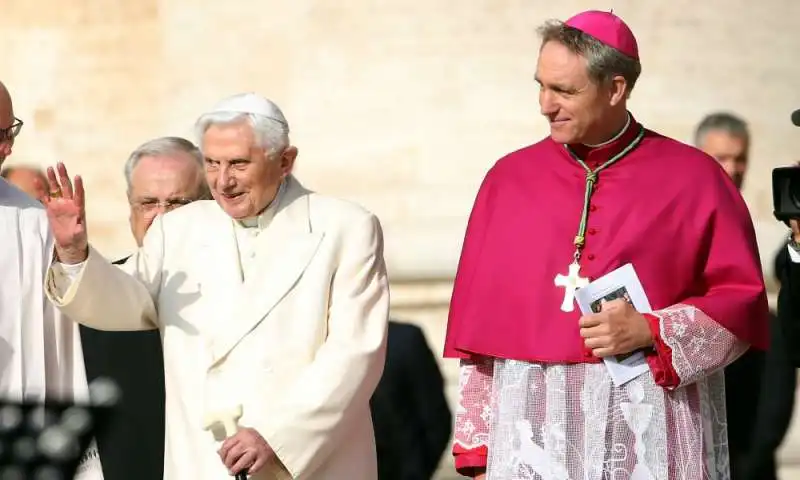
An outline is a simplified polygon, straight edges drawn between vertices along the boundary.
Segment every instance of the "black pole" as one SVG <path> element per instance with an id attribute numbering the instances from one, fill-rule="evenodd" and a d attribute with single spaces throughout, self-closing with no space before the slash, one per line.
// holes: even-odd
<path id="1" fill-rule="evenodd" d="M 237 473 L 235 477 L 235 480 L 247 480 L 247 475 L 246 471 L 242 471 L 238 473 Z"/>

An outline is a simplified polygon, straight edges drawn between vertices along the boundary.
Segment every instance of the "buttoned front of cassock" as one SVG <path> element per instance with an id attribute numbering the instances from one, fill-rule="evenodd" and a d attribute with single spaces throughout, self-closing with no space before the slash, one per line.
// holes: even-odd
<path id="1" fill-rule="evenodd" d="M 272 217 L 243 247 L 238 244 L 244 233 L 214 202 L 196 202 L 157 219 L 146 236 L 144 247 L 123 266 L 127 275 L 103 261 L 94 249 L 69 290 L 60 294 L 57 265 L 50 270 L 48 292 L 55 304 L 77 321 L 106 330 L 157 328 L 161 329 L 166 371 L 166 427 L 165 480 L 215 480 L 229 477 L 217 454 L 220 443 L 202 426 L 207 413 L 238 404 L 244 409 L 238 425 L 256 429 L 273 448 L 295 478 L 372 480 L 376 478 L 375 450 L 368 402 L 382 372 L 388 311 L 388 285 L 382 255 L 382 236 L 377 218 L 352 204 L 307 192 L 292 178 Z M 251 479 L 291 478 L 272 464 Z"/>
<path id="2" fill-rule="evenodd" d="M 316 252 L 324 233 L 309 232 L 307 219 L 296 218 L 297 209 L 289 209 L 273 222 L 274 212 L 247 226 L 224 220 L 213 230 L 216 234 L 206 236 L 201 247 L 201 256 L 215 267 L 198 274 L 200 294 L 206 304 L 216 310 L 208 323 L 205 335 L 209 346 L 210 359 L 209 368 L 216 367 L 251 330 L 258 327 L 260 320 L 270 313 L 298 280 Z M 272 355 L 265 351 L 260 354 L 281 359 L 299 353 L 278 349 L 279 345 L 273 345 Z M 273 325 L 275 338 L 288 338 L 291 333 L 291 326 Z M 238 258 L 230 258 L 230 252 L 238 252 Z M 281 309 L 294 305 L 287 304 L 280 305 Z M 286 300 L 296 301 L 294 296 Z M 263 367 L 271 369 L 266 362 Z"/>
<path id="3" fill-rule="evenodd" d="M 241 278 L 242 282 L 251 274 L 251 270 L 255 263 L 256 256 L 259 254 L 258 241 L 259 235 L 269 227 L 282 200 L 285 194 L 286 186 L 286 182 L 282 182 L 274 200 L 271 203 L 262 213 L 256 216 L 233 221 Z"/>
<path id="4" fill-rule="evenodd" d="M 601 253 L 604 246 L 611 240 L 611 236 L 604 228 L 603 210 L 598 207 L 603 201 L 603 193 L 608 189 L 600 187 L 608 183 L 608 177 L 614 177 L 615 173 L 614 165 L 599 172 L 597 181 L 594 185 L 588 207 L 588 214 L 585 233 L 585 244 L 581 252 L 580 266 L 582 275 L 591 281 L 596 280 L 603 275 L 598 272 L 604 272 L 606 268 Z M 596 171 L 611 157 L 601 149 L 592 148 L 586 152 L 584 161 L 589 170 Z M 594 357 L 592 349 L 583 346 L 583 356 L 588 359 Z M 630 116 L 628 122 L 622 132 L 614 138 L 605 143 L 607 144 L 613 142 L 628 128 L 630 121 Z M 583 173 L 579 175 L 583 180 L 585 176 L 585 170 L 581 169 Z"/>

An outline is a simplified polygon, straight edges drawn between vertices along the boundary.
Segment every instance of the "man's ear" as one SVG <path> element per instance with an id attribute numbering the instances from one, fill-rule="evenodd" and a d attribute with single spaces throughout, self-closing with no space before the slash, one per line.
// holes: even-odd
<path id="1" fill-rule="evenodd" d="M 618 75 L 612 78 L 610 85 L 609 96 L 609 102 L 611 106 L 617 106 L 627 98 L 628 94 L 628 90 L 627 81 L 623 77 Z"/>
<path id="2" fill-rule="evenodd" d="M 280 158 L 280 167 L 285 177 L 291 173 L 292 173 L 293 167 L 298 154 L 298 149 L 294 146 L 290 146 L 285 149 Z"/>

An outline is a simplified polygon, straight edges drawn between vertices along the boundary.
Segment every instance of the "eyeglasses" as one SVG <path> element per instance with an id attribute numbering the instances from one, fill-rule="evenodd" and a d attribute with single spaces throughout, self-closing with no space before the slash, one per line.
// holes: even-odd
<path id="1" fill-rule="evenodd" d="M 189 204 L 193 200 L 184 198 L 169 199 L 162 201 L 156 199 L 149 198 L 140 200 L 132 202 L 134 208 L 142 212 L 151 212 L 157 210 L 160 206 L 165 211 L 170 211 L 182 206 Z"/>
<path id="2" fill-rule="evenodd" d="M 14 122 L 10 127 L 6 128 L 0 129 L 0 141 L 11 140 L 18 136 L 20 132 L 24 122 L 18 118 L 14 117 Z"/>

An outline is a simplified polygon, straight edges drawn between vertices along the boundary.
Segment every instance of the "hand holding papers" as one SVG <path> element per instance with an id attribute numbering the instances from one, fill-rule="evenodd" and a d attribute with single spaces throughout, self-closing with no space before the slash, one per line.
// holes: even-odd
<path id="1" fill-rule="evenodd" d="M 634 309 L 640 313 L 650 313 L 652 309 L 632 265 L 627 264 L 590 283 L 576 292 L 575 297 L 582 312 L 586 315 L 600 312 L 604 303 L 617 299 L 623 299 L 632 305 Z M 605 357 L 604 361 L 615 385 L 620 386 L 637 377 L 649 369 L 642 351 L 634 351 L 623 355 Z"/>

